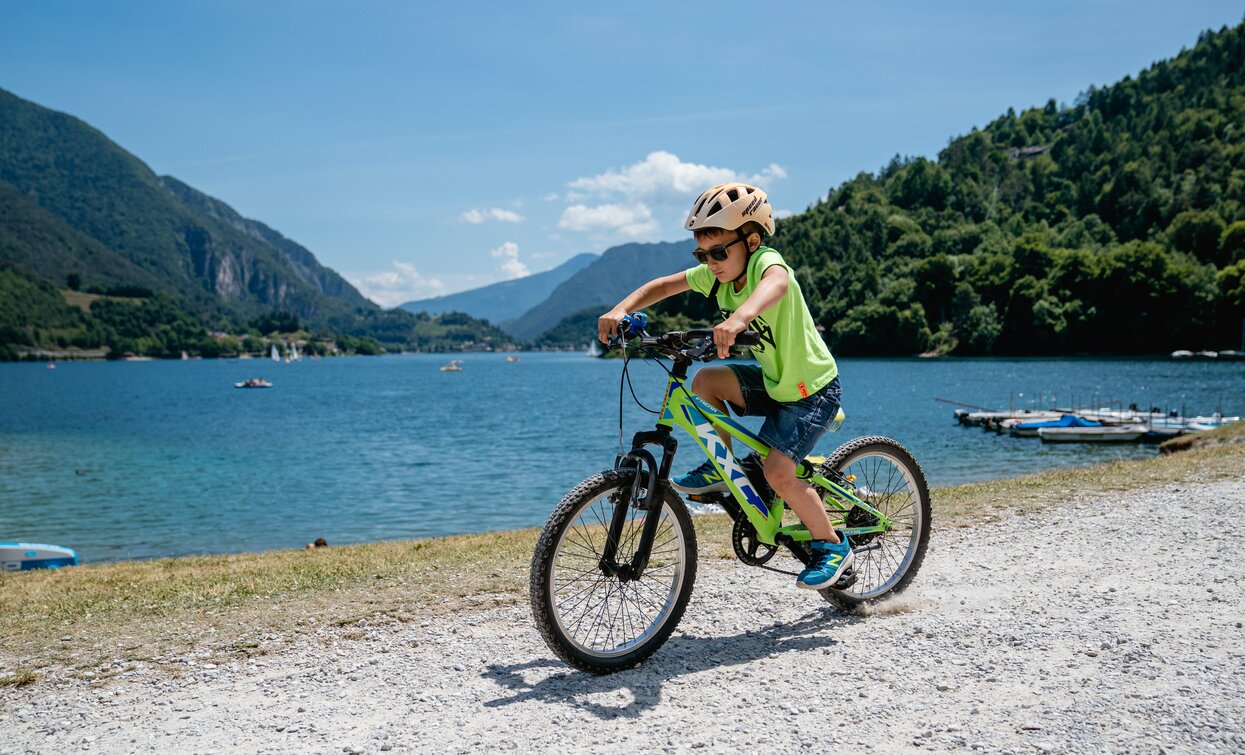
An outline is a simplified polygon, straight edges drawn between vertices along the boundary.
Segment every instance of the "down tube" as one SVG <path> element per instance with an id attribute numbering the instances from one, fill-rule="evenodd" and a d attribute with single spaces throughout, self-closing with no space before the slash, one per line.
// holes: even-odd
<path id="1" fill-rule="evenodd" d="M 755 528 L 760 541 L 770 545 L 774 544 L 774 535 L 781 525 L 782 505 L 771 507 L 754 488 L 737 460 L 722 440 L 718 428 L 763 455 L 767 454 L 768 448 L 745 428 L 691 392 L 672 382 L 661 418 L 661 422 L 675 424 L 688 432 L 719 469 L 732 493 Z"/>

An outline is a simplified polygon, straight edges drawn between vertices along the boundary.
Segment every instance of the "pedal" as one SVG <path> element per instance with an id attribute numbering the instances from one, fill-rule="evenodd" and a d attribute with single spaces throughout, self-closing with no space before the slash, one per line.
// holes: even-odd
<path id="1" fill-rule="evenodd" d="M 719 504 L 726 497 L 721 493 L 708 493 L 706 494 L 687 494 L 686 498 L 690 501 L 701 503 Z"/>
<path id="2" fill-rule="evenodd" d="M 835 583 L 831 589 L 840 590 L 845 590 L 854 585 L 857 580 L 857 576 L 853 568 L 849 567 L 840 577 L 840 579 Z"/>

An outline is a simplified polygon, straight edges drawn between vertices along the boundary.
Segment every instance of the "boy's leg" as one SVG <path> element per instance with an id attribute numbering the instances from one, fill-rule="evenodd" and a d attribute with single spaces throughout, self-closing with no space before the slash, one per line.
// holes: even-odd
<path id="1" fill-rule="evenodd" d="M 839 543 L 838 535 L 833 531 L 830 520 L 820 497 L 814 489 L 796 476 L 796 466 L 794 460 L 779 452 L 771 452 L 765 460 L 764 468 L 766 479 L 775 491 L 807 527 L 813 540 L 824 540 L 833 543 Z"/>

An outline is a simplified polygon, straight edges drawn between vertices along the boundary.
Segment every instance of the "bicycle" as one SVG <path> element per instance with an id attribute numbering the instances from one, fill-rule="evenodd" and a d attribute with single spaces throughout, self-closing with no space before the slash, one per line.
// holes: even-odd
<path id="1" fill-rule="evenodd" d="M 796 575 L 768 564 L 781 547 L 804 565 L 810 562 L 808 529 L 801 523 L 783 524 L 785 504 L 772 494 L 760 468 L 769 449 L 754 434 L 684 386 L 691 362 L 715 359 L 712 330 L 673 331 L 653 338 L 644 331 L 644 315 L 627 315 L 611 346 L 623 345 L 625 378 L 628 344 L 673 360 L 656 429 L 635 433 L 630 451 L 618 454 L 614 467 L 591 476 L 572 489 L 556 507 L 538 538 L 530 573 L 530 596 L 537 629 L 553 652 L 570 665 L 589 672 L 604 674 L 636 666 L 660 648 L 677 626 L 689 601 L 696 572 L 697 542 L 689 510 L 668 482 L 678 443 L 672 432 L 675 426 L 687 431 L 725 479 L 730 492 L 688 497 L 692 500 L 720 505 L 733 520 L 732 543 L 735 554 L 744 564 Z M 832 587 L 818 591 L 827 602 L 848 610 L 902 591 L 913 579 L 924 557 L 930 530 L 930 500 L 924 474 L 914 457 L 898 441 L 871 435 L 844 444 L 819 464 L 803 460 L 796 473 L 820 491 L 835 528 L 848 534 L 856 564 Z M 754 452 L 741 462 L 721 439 L 723 432 Z M 747 330 L 735 339 L 739 346 L 757 345 L 761 334 Z M 661 447 L 660 462 L 645 446 Z"/>

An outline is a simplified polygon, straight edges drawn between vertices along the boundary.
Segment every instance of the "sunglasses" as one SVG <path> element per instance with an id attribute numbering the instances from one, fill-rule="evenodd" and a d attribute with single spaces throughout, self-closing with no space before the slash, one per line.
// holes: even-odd
<path id="1" fill-rule="evenodd" d="M 726 261 L 729 247 L 740 242 L 744 239 L 735 239 L 727 243 L 704 250 L 697 248 L 691 252 L 700 264 L 706 264 L 709 258 L 719 262 Z"/>

